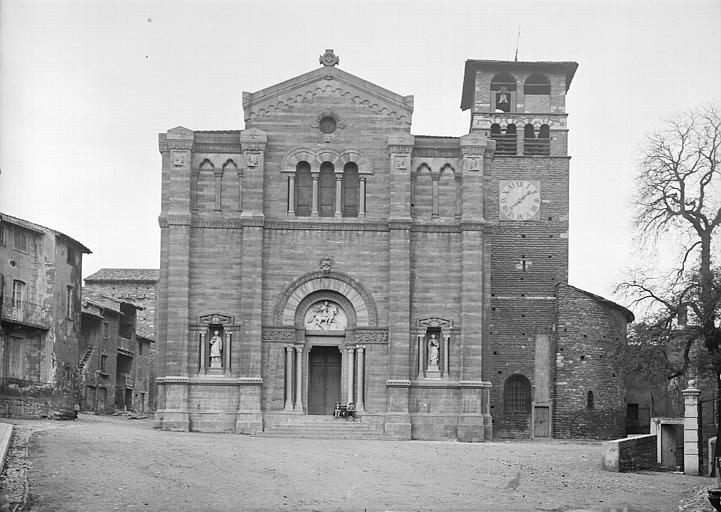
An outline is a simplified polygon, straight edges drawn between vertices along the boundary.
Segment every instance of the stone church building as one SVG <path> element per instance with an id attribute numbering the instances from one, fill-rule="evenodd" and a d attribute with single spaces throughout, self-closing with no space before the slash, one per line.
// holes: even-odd
<path id="1" fill-rule="evenodd" d="M 612 349 L 624 340 L 631 313 L 619 305 L 568 285 L 569 165 L 565 99 L 578 64 L 571 62 L 466 61 L 460 109 L 470 111 L 469 133 L 460 137 L 412 135 L 413 96 L 400 95 L 341 70 L 333 50 L 326 50 L 317 69 L 254 93 L 243 93 L 245 130 L 195 131 L 180 126 L 158 136 L 162 159 L 161 266 L 158 292 L 159 396 L 156 426 L 163 429 L 256 434 L 286 425 L 330 421 L 336 403 L 354 403 L 359 423 L 388 438 L 480 441 L 498 437 L 611 437 L 624 434 L 624 390 L 612 367 Z"/>

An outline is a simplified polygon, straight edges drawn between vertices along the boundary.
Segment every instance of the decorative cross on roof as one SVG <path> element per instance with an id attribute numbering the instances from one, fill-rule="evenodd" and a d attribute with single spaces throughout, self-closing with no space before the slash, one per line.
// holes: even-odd
<path id="1" fill-rule="evenodd" d="M 334 54 L 333 49 L 326 49 L 325 54 L 321 55 L 319 59 L 320 64 L 327 67 L 333 67 L 339 64 L 339 57 Z"/>

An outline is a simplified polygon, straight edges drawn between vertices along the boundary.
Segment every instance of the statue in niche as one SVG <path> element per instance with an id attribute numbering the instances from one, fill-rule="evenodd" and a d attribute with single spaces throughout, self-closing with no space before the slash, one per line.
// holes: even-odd
<path id="1" fill-rule="evenodd" d="M 336 316 L 338 311 L 335 305 L 331 304 L 327 301 L 323 301 L 325 302 L 314 307 L 311 313 L 310 318 L 307 323 L 309 329 L 327 330 L 336 329 L 340 329 L 340 326 L 336 322 Z"/>
<path id="2" fill-rule="evenodd" d="M 222 355 L 222 348 L 223 344 L 221 336 L 219 335 L 219 331 L 216 330 L 211 338 L 209 342 L 210 346 L 210 368 L 218 368 L 222 367 L 221 359 Z"/>
<path id="3" fill-rule="evenodd" d="M 439 343 L 437 339 L 435 334 L 431 334 L 431 338 L 428 342 L 428 348 L 429 368 L 437 369 L 439 360 Z"/>

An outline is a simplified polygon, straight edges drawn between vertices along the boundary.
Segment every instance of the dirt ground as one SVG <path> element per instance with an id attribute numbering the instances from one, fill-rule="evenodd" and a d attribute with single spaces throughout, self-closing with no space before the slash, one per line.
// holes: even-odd
<path id="1" fill-rule="evenodd" d="M 614 474 L 600 470 L 601 444 L 596 442 L 493 442 L 489 443 L 353 441 L 266 438 L 235 435 L 163 432 L 152 429 L 152 421 L 82 415 L 77 422 L 15 422 L 18 430 L 3 478 L 3 510 L 60 511 L 196 511 L 292 511 L 565 511 L 574 510 L 648 512 L 714 510 L 705 504 L 700 489 L 712 485 L 712 479 L 669 473 Z"/>

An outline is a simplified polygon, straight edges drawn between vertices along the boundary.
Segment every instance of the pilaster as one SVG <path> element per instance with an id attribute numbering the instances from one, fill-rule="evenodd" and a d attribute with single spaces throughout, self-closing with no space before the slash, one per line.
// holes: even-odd
<path id="1" fill-rule="evenodd" d="M 688 388 L 681 391 L 684 399 L 684 432 L 683 436 L 684 446 L 684 474 L 694 476 L 698 476 L 700 467 L 699 433 L 699 403 L 698 401 L 701 391 L 695 387 L 695 381 L 690 379 Z"/>

